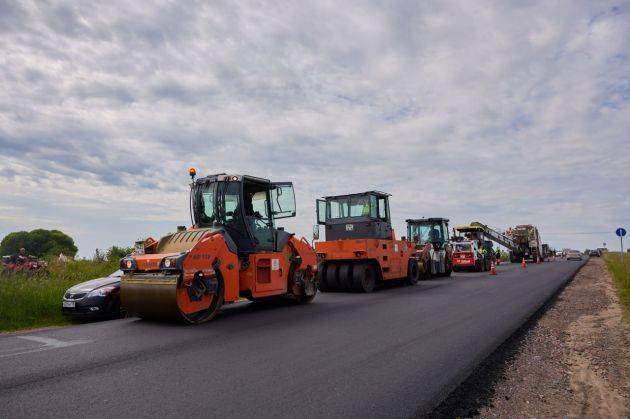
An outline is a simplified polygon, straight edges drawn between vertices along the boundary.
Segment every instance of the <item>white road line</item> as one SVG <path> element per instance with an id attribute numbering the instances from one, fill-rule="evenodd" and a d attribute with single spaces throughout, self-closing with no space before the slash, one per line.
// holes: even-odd
<path id="1" fill-rule="evenodd" d="M 7 353 L 5 354 L 0 354 L 0 358 L 10 357 L 15 356 L 45 351 L 55 349 L 91 343 L 95 341 L 91 340 L 79 340 L 63 341 L 56 339 L 37 336 L 32 336 L 15 336 L 15 338 L 29 340 L 43 344 L 44 345 L 37 348 L 27 350 L 17 349 L 18 352 Z"/>

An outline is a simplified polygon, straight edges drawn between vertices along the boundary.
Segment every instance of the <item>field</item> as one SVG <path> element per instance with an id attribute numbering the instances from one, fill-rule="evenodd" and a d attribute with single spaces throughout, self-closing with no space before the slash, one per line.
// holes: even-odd
<path id="1" fill-rule="evenodd" d="M 106 276 L 116 270 L 118 266 L 118 261 L 108 262 L 98 262 L 81 260 L 63 264 L 51 264 L 49 278 L 29 279 L 19 276 L 0 279 L 0 332 L 57 325 L 62 325 L 71 323 L 60 312 L 61 299 L 66 290 L 77 283 L 96 278 Z"/>
<path id="2" fill-rule="evenodd" d="M 604 253 L 604 259 L 609 270 L 613 276 L 614 282 L 620 298 L 621 303 L 625 306 L 626 312 L 626 320 L 630 321 L 630 253 L 624 254 L 622 260 L 622 254 L 618 252 Z"/>

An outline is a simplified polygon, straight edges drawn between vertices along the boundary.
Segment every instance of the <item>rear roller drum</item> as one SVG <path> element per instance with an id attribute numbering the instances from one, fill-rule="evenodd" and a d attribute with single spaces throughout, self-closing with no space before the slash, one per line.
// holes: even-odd
<path id="1" fill-rule="evenodd" d="M 315 273 L 308 271 L 303 272 L 296 272 L 297 280 L 302 283 L 302 290 L 301 294 L 295 296 L 296 301 L 300 304 L 305 304 L 309 303 L 313 300 L 317 293 L 317 289 Z M 301 276 L 301 281 L 298 280 Z"/>

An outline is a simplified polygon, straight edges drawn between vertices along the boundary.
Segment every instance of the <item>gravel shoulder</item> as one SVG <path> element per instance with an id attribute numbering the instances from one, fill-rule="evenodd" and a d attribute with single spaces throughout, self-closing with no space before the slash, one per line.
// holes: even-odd
<path id="1" fill-rule="evenodd" d="M 615 293 L 610 275 L 601 259 L 592 257 L 562 292 L 491 356 L 429 416 L 434 418 L 469 417 L 493 418 L 514 417 L 519 418 L 554 417 L 581 418 L 630 418 L 630 326 L 623 318 L 623 310 Z"/>

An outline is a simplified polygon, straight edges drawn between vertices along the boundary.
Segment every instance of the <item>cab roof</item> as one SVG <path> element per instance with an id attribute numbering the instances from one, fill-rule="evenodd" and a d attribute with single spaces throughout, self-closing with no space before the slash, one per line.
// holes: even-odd
<path id="1" fill-rule="evenodd" d="M 373 190 L 374 191 L 368 191 L 360 193 L 349 194 L 330 196 L 326 196 L 322 198 L 326 200 L 331 199 L 346 198 L 357 197 L 361 196 L 374 195 L 379 198 L 385 198 L 390 196 L 392 195 L 381 191 L 377 191 Z"/>
<path id="2" fill-rule="evenodd" d="M 449 222 L 450 220 L 445 218 L 439 217 L 429 217 L 431 218 L 411 219 L 407 219 L 406 222 L 409 223 L 416 223 L 416 224 L 420 223 L 431 222 L 431 223 L 436 222 Z"/>
<path id="3" fill-rule="evenodd" d="M 253 176 L 246 175 L 219 173 L 220 174 L 215 174 L 197 178 L 195 181 L 196 184 L 200 184 L 209 182 L 226 181 L 240 181 L 247 180 L 260 183 L 271 183 L 270 180 Z"/>
<path id="4" fill-rule="evenodd" d="M 483 229 L 481 227 L 477 226 L 472 226 L 468 225 L 470 226 L 459 226 L 455 227 L 456 230 L 460 232 L 476 232 L 483 231 Z"/>

